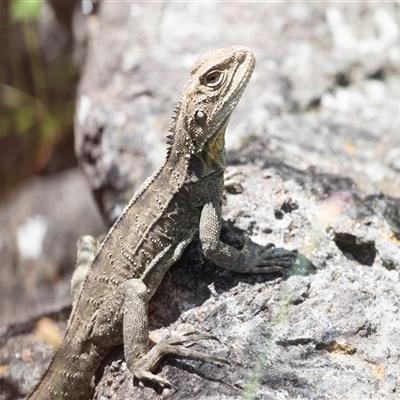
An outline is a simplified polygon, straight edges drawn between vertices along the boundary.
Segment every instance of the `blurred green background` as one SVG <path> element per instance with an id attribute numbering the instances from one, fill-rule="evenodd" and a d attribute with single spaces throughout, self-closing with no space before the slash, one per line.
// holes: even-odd
<path id="1" fill-rule="evenodd" d="M 78 76 L 78 69 L 73 60 L 71 27 L 73 11 L 79 5 L 77 0 L 66 1 L 22 0 L 1 0 L 0 5 L 0 201 L 14 188 L 33 174 L 49 174 L 72 166 L 76 164 L 73 148 L 73 121 L 75 93 Z"/>

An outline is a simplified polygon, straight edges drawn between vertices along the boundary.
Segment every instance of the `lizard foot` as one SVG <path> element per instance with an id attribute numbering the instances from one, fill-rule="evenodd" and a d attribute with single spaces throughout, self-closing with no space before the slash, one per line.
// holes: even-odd
<path id="1" fill-rule="evenodd" d="M 245 272 L 256 273 L 267 273 L 280 271 L 288 269 L 295 265 L 299 254 L 295 251 L 290 251 L 283 248 L 276 248 L 274 244 L 271 243 L 263 246 L 253 242 L 247 238 L 242 251 L 245 255 Z"/>
<path id="2" fill-rule="evenodd" d="M 163 357 L 168 354 L 173 354 L 188 358 L 200 359 L 209 362 L 225 363 L 230 364 L 226 359 L 213 355 L 186 348 L 183 344 L 189 342 L 193 342 L 201 340 L 218 340 L 215 336 L 208 334 L 199 334 L 191 332 L 187 333 L 173 336 L 163 341 L 156 344 L 151 350 L 135 363 L 134 367 L 131 370 L 135 377 L 140 380 L 147 380 L 161 385 L 162 386 L 173 387 L 169 381 L 150 372 L 157 368 Z"/>

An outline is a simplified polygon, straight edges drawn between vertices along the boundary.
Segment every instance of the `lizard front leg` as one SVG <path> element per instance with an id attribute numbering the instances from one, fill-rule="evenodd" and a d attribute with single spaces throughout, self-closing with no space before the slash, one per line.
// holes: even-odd
<path id="1" fill-rule="evenodd" d="M 258 245 L 247 238 L 243 250 L 238 250 L 227 244 L 220 241 L 221 221 L 221 204 L 217 201 L 211 201 L 204 206 L 202 210 L 199 231 L 200 239 L 204 255 L 217 265 L 226 269 L 242 273 L 268 273 L 278 271 L 289 268 L 293 265 L 297 257 L 297 253 L 281 248 L 276 248 L 272 243 L 265 246 Z"/>

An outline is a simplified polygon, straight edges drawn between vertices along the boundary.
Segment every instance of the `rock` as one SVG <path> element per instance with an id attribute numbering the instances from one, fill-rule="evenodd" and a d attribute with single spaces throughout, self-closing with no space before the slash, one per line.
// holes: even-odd
<path id="1" fill-rule="evenodd" d="M 227 137 L 228 150 L 238 150 L 255 136 L 269 140 L 269 149 L 284 147 L 284 160 L 292 165 L 317 168 L 337 174 L 355 176 L 369 194 L 380 190 L 395 197 L 399 195 L 400 180 L 394 149 L 400 148 L 399 129 L 399 68 L 400 52 L 397 44 L 400 33 L 398 12 L 394 4 L 361 3 L 357 4 L 253 4 L 244 10 L 242 4 L 192 3 L 173 3 L 148 3 L 102 4 L 98 15 L 87 20 L 88 37 L 79 36 L 78 49 L 87 41 L 89 50 L 80 85 L 76 118 L 76 149 L 104 215 L 110 222 L 114 221 L 133 192 L 158 165 L 165 152 L 165 138 L 173 109 L 196 57 L 208 50 L 238 43 L 248 46 L 256 53 L 257 65 L 252 80 L 232 118 Z M 308 157 L 303 156 L 306 149 Z"/>
<path id="2" fill-rule="evenodd" d="M 192 244 L 178 263 L 171 268 L 149 306 L 151 337 L 156 339 L 193 329 L 214 334 L 219 340 L 193 344 L 198 349 L 225 357 L 231 365 L 218 365 L 168 356 L 158 372 L 175 386 L 169 390 L 144 383 L 136 386 L 124 361 L 122 347 L 116 348 L 97 371 L 93 399 L 151 399 L 155 397 L 179 399 L 229 399 L 242 398 L 313 399 L 396 398 L 400 389 L 398 360 L 400 243 L 399 238 L 399 182 L 397 151 L 399 147 L 399 14 L 395 5 L 375 3 L 252 4 L 182 3 L 100 3 L 99 13 L 87 19 L 88 52 L 79 91 L 76 119 L 76 150 L 103 214 L 109 223 L 115 219 L 135 188 L 148 176 L 162 159 L 170 116 L 196 56 L 210 49 L 240 43 L 254 50 L 258 59 L 255 73 L 232 119 L 227 135 L 229 184 L 225 194 L 223 239 L 240 249 L 245 231 L 255 241 L 299 250 L 299 265 L 287 274 L 240 275 L 215 267 L 202 256 L 198 241 Z M 32 331 L 37 318 L 24 327 L 5 328 L 0 353 L 0 381 L 9 397 L 17 398 L 27 392 L 34 379 L 27 384 L 19 372 L 35 368 L 36 378 L 45 367 L 50 353 Z M 31 357 L 18 358 L 12 350 L 19 347 L 31 350 Z"/>

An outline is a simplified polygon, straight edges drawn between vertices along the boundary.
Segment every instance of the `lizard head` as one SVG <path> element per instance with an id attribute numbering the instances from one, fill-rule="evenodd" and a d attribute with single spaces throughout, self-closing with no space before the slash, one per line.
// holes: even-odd
<path id="1" fill-rule="evenodd" d="M 252 74 L 255 63 L 255 57 L 250 50 L 242 46 L 233 46 L 228 48 L 208 52 L 197 59 L 191 72 L 191 78 L 186 85 L 178 106 L 176 110 L 176 115 L 170 130 L 175 134 L 180 136 L 179 142 L 184 142 L 190 154 L 202 153 L 210 160 L 217 158 L 224 149 L 224 135 L 229 119 L 241 96 Z"/>

